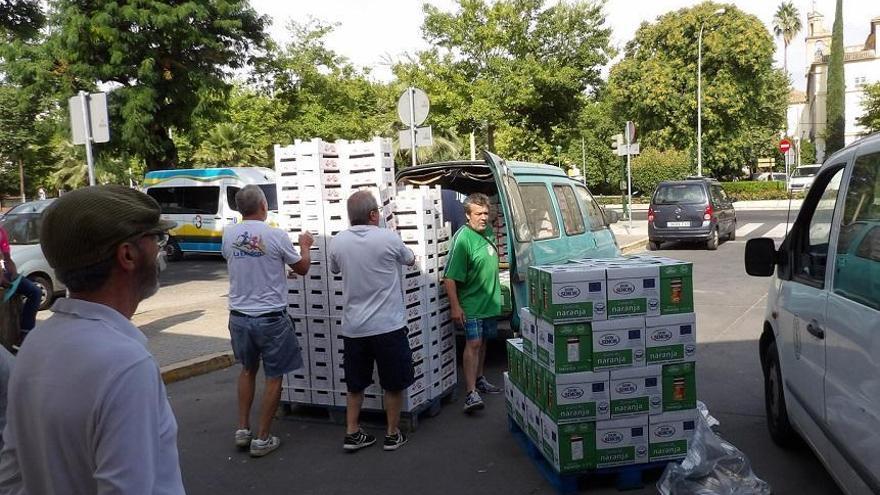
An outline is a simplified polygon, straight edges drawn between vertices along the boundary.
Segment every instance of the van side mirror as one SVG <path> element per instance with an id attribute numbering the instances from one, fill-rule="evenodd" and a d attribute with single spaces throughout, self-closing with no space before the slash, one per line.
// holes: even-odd
<path id="1" fill-rule="evenodd" d="M 617 223 L 620 219 L 620 214 L 615 210 L 603 210 L 606 218 L 609 225 L 612 224 Z"/>
<path id="2" fill-rule="evenodd" d="M 757 238 L 748 240 L 746 245 L 744 262 L 746 271 L 748 275 L 766 277 L 772 276 L 775 270 L 777 253 L 773 239 L 767 238 Z"/>

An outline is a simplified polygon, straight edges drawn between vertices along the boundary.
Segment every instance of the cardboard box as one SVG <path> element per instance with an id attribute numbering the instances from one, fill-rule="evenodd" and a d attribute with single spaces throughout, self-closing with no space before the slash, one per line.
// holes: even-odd
<path id="1" fill-rule="evenodd" d="M 522 348 L 524 353 L 531 358 L 535 358 L 536 354 L 537 332 L 537 318 L 528 307 L 524 307 L 519 310 L 520 331 L 522 339 Z"/>
<path id="2" fill-rule="evenodd" d="M 542 318 L 552 322 L 594 320 L 602 320 L 607 319 L 606 308 L 606 274 L 603 268 L 583 265 L 572 264 L 566 265 L 544 266 L 538 273 L 541 293 L 539 297 L 543 305 L 540 310 Z"/>
<path id="3" fill-rule="evenodd" d="M 663 395 L 662 408 L 663 412 L 670 412 L 696 408 L 696 399 L 697 395 L 695 374 L 696 376 L 696 364 L 693 362 L 684 362 L 682 363 L 668 364 L 662 365 L 662 379 Z"/>
<path id="4" fill-rule="evenodd" d="M 527 415 L 525 429 L 526 433 L 535 445 L 540 445 L 542 440 L 542 414 L 540 410 L 534 402 L 530 398 L 526 397 L 525 399 L 526 411 Z"/>
<path id="5" fill-rule="evenodd" d="M 509 377 L 509 372 L 503 372 L 503 380 L 505 400 L 505 404 L 507 413 L 510 418 L 514 418 L 515 400 L 515 388 Z"/>
<path id="6" fill-rule="evenodd" d="M 541 445 L 544 455 L 557 472 L 561 474 L 575 473 L 595 468 L 595 454 L 596 422 L 582 422 L 558 425 L 550 417 L 545 415 L 541 420 L 542 432 Z"/>
<path id="7" fill-rule="evenodd" d="M 633 255 L 632 258 L 646 262 L 659 264 L 660 290 L 660 314 L 671 314 L 690 313 L 694 311 L 693 292 L 693 263 L 664 257 L 645 255 Z"/>
<path id="8" fill-rule="evenodd" d="M 649 416 L 649 459 L 653 461 L 684 458 L 689 448 L 695 431 L 699 412 L 694 409 L 672 412 Z"/>
<path id="9" fill-rule="evenodd" d="M 638 316 L 637 315 L 660 316 L 659 267 L 656 265 L 647 265 L 634 260 L 624 259 L 620 262 L 606 264 L 608 317 Z"/>
<path id="10" fill-rule="evenodd" d="M 592 327 L 592 369 L 595 370 L 645 366 L 645 317 L 629 317 L 593 322 Z"/>
<path id="11" fill-rule="evenodd" d="M 542 266 L 529 266 L 527 273 L 528 301 L 528 307 L 532 308 L 532 312 L 539 318 L 541 315 L 541 310 L 543 307 L 542 291 L 540 285 Z"/>
<path id="12" fill-rule="evenodd" d="M 657 414 L 663 412 L 663 382 L 661 378 L 662 371 L 660 366 L 655 365 L 636 368 L 610 370 L 611 399 L 611 418 L 617 418 L 636 415 Z"/>
<path id="13" fill-rule="evenodd" d="M 590 322 L 571 322 L 554 324 L 540 318 L 537 322 L 538 338 L 538 346 L 536 350 L 536 358 L 538 363 L 546 367 L 555 373 L 568 373 L 593 370 L 592 358 L 593 352 L 592 334 Z"/>
<path id="14" fill-rule="evenodd" d="M 696 317 L 694 313 L 682 313 L 646 318 L 645 342 L 646 348 L 646 364 L 657 364 L 696 360 Z"/>
<path id="15" fill-rule="evenodd" d="M 559 424 L 610 419 L 610 391 L 609 372 L 583 372 L 554 375 L 547 370 L 543 380 L 546 384 L 548 401 L 545 411 L 552 420 Z"/>
<path id="16" fill-rule="evenodd" d="M 523 350 L 523 339 L 519 338 L 512 338 L 507 340 L 506 345 L 508 361 L 508 365 L 511 381 L 515 384 L 520 385 L 522 382 L 522 361 L 524 353 Z"/>
<path id="17" fill-rule="evenodd" d="M 649 418 L 645 414 L 636 417 L 596 422 L 595 467 L 598 468 L 646 463 L 649 459 L 649 437 L 648 433 Z"/>

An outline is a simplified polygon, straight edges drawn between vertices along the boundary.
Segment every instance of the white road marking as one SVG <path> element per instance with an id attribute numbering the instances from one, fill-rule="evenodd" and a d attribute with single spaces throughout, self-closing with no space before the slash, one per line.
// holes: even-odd
<path id="1" fill-rule="evenodd" d="M 739 237 L 744 237 L 755 230 L 765 224 L 762 223 L 748 223 L 736 229 L 736 235 Z"/>
<path id="2" fill-rule="evenodd" d="M 780 239 L 784 238 L 787 232 L 788 228 L 787 224 L 784 223 L 780 223 L 770 230 L 761 235 L 763 237 L 767 237 L 776 239 Z"/>

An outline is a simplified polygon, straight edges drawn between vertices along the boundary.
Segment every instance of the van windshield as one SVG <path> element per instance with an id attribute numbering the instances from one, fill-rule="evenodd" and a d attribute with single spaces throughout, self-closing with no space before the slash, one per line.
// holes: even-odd
<path id="1" fill-rule="evenodd" d="M 697 183 L 693 184 L 664 184 L 659 186 L 655 194 L 653 202 L 656 204 L 705 203 L 706 199 L 703 186 Z"/>
<path id="2" fill-rule="evenodd" d="M 816 165 L 818 166 L 800 167 L 796 168 L 794 172 L 792 173 L 792 177 L 810 177 L 815 176 L 818 172 L 821 166 Z"/>
<path id="3" fill-rule="evenodd" d="M 25 213 L 6 217 L 4 221 L 0 223 L 0 227 L 6 231 L 9 244 L 14 245 L 36 244 L 39 243 L 39 235 L 42 217 L 41 213 Z"/>

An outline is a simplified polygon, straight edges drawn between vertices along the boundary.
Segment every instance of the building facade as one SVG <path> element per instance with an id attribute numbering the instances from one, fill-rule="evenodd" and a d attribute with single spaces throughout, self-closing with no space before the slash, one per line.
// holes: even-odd
<path id="1" fill-rule="evenodd" d="M 805 39 L 808 66 L 806 70 L 806 91 L 802 98 L 793 96 L 790 101 L 788 115 L 788 134 L 798 142 L 809 141 L 815 145 L 817 162 L 823 162 L 825 155 L 825 140 L 827 88 L 828 70 L 832 33 L 825 25 L 824 16 L 815 10 L 807 15 L 807 35 Z M 877 43 L 880 32 L 880 16 L 871 19 L 869 32 L 864 44 L 845 47 L 844 58 L 845 102 L 845 143 L 849 144 L 865 134 L 866 130 L 857 124 L 856 120 L 864 111 L 862 104 L 865 85 L 880 81 L 880 55 Z"/>

